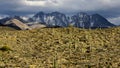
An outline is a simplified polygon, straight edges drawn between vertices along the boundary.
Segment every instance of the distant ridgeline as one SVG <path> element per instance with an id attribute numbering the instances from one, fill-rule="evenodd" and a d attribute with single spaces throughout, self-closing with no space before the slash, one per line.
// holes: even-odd
<path id="1" fill-rule="evenodd" d="M 66 27 L 71 26 L 81 28 L 105 28 L 114 27 L 115 25 L 111 23 L 106 19 L 100 15 L 98 14 L 88 15 L 87 13 L 81 12 L 76 14 L 72 16 L 68 16 L 64 14 L 59 12 L 55 12 L 49 13 L 40 12 L 34 15 L 34 16 L 30 18 L 26 18 L 26 19 L 20 16 L 8 17 L 4 18 L 0 20 L 0 25 L 8 26 L 11 25 L 9 22 L 9 25 L 8 24 L 4 24 L 7 22 L 14 19 L 19 20 L 19 23 L 17 20 L 17 25 L 15 24 L 15 20 L 14 22 L 14 26 L 22 26 L 18 28 L 23 29 L 30 29 L 31 25 L 33 27 L 34 25 L 34 28 L 43 27 Z M 41 25 L 39 26 L 35 26 L 36 24 Z"/>

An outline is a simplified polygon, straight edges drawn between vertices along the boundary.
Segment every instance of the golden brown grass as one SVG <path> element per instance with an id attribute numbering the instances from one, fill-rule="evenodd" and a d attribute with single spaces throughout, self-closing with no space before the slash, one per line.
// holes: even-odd
<path id="1" fill-rule="evenodd" d="M 30 30 L 19 31 L 7 28 L 4 29 L 3 27 L 1 28 L 0 26 L 0 48 L 4 46 L 10 47 L 9 48 L 13 51 L 0 51 L 0 67 L 2 68 L 6 67 L 7 68 L 13 68 L 17 67 L 24 68 L 119 68 L 120 66 L 120 27 L 104 29 L 97 29 L 93 30 L 89 29 L 81 29 L 72 27 L 64 28 L 46 28 Z"/>

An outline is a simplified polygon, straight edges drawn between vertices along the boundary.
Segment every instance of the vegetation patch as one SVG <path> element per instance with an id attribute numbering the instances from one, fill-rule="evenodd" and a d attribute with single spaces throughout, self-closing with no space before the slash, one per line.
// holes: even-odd
<path id="1" fill-rule="evenodd" d="M 19 30 L 15 30 L 5 27 L 6 28 L 2 27 L 0 29 L 0 67 L 7 68 L 34 68 L 32 67 L 37 68 L 119 68 L 120 66 L 120 27 L 109 28 L 103 29 L 82 29 L 73 27 L 63 28 L 45 28 L 29 30 L 23 30 L 25 31 Z M 4 45 L 11 45 L 9 46 L 2 46 Z M 11 47 L 13 51 L 8 51 L 11 50 Z M 1 52 L 4 51 L 6 52 Z"/>
<path id="2" fill-rule="evenodd" d="M 11 48 L 7 46 L 4 46 L 0 48 L 0 51 L 10 51 L 11 49 Z"/>

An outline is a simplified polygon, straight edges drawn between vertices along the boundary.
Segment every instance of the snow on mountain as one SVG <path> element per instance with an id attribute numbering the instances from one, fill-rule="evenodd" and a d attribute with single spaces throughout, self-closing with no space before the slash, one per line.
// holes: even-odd
<path id="1" fill-rule="evenodd" d="M 57 26 L 66 27 L 68 25 L 68 21 L 66 17 L 67 16 L 61 13 L 57 12 L 48 13 L 40 12 L 38 13 L 28 20 L 31 20 L 29 21 L 39 22 L 43 24 L 45 24 L 49 26 Z"/>
<path id="2" fill-rule="evenodd" d="M 71 16 L 68 16 L 64 14 L 59 12 L 55 12 L 49 13 L 40 12 L 36 14 L 31 18 L 30 17 L 29 21 L 37 22 L 48 25 L 49 26 L 60 26 L 65 27 L 70 25 L 71 24 L 76 27 L 89 28 L 94 28 L 101 27 L 102 28 L 115 26 L 116 25 L 112 24 L 106 19 L 100 15 L 98 14 L 88 15 L 87 13 L 81 12 Z"/>
<path id="3" fill-rule="evenodd" d="M 1 16 L 0 19 L 3 19 Z"/>
<path id="4" fill-rule="evenodd" d="M 71 23 L 74 23 L 74 26 L 77 27 L 89 28 L 90 26 L 90 16 L 87 14 L 82 12 L 80 13 L 75 14 L 77 15 L 72 16 L 72 20 Z"/>
<path id="5" fill-rule="evenodd" d="M 4 18 L 0 19 L 0 23 L 3 24 L 7 21 L 11 20 L 12 19 L 16 19 L 24 23 L 27 23 L 26 19 L 25 21 L 21 16 L 15 16 L 9 17 L 11 16 L 7 17 L 2 17 Z"/>
<path id="6" fill-rule="evenodd" d="M 2 19 L 10 16 L 6 15 L 0 15 L 0 19 Z"/>
<path id="7" fill-rule="evenodd" d="M 22 17 L 19 17 L 26 21 L 28 21 L 29 17 L 20 16 Z"/>
<path id="8" fill-rule="evenodd" d="M 26 23 L 31 23 L 36 24 L 38 23 L 43 24 L 49 27 L 59 26 L 60 27 L 68 27 L 66 26 L 73 25 L 74 27 L 83 28 L 106 28 L 115 26 L 115 25 L 111 23 L 106 19 L 100 15 L 98 14 L 88 15 L 87 13 L 81 12 L 78 13 L 74 15 L 70 16 L 64 14 L 59 12 L 55 12 L 49 13 L 40 12 L 34 15 L 34 16 L 30 18 L 21 16 L 6 17 L 4 18 L 5 17 L 0 17 L 1 18 L 2 18 L 0 21 L 0 23 L 4 23 L 4 22 L 13 18 L 14 18 L 21 21 L 21 22 Z"/>

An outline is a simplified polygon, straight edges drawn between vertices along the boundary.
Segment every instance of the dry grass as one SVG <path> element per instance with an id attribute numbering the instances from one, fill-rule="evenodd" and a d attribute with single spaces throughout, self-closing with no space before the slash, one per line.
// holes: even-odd
<path id="1" fill-rule="evenodd" d="M 87 29 L 89 30 L 76 28 L 71 27 L 67 28 L 45 28 L 33 30 L 29 30 L 19 31 L 7 28 L 0 27 L 0 48 L 4 46 L 10 47 L 12 51 L 0 51 L 0 68 L 13 68 L 17 67 L 22 68 L 119 68 L 120 66 L 120 27 L 105 29 L 97 29 L 93 30 Z"/>

